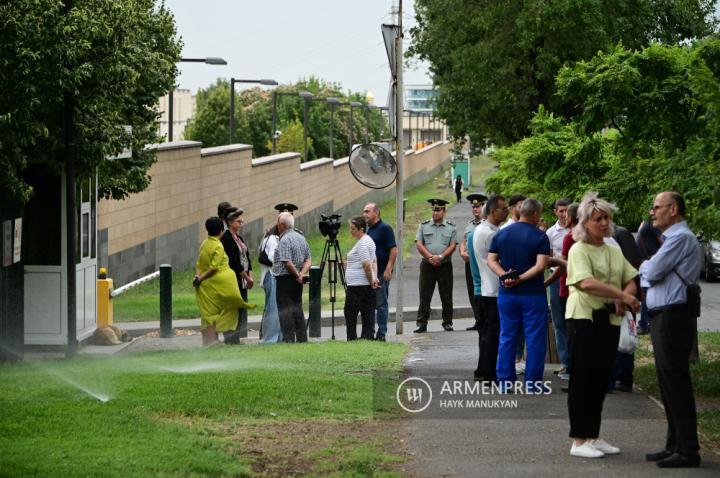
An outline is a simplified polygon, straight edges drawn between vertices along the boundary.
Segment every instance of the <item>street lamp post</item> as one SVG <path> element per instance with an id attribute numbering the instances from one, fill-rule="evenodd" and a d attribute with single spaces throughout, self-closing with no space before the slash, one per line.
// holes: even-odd
<path id="1" fill-rule="evenodd" d="M 348 154 L 350 154 L 352 150 L 354 141 L 353 124 L 353 107 L 363 107 L 362 103 L 358 102 L 349 102 L 350 109 L 349 116 L 349 147 Z"/>
<path id="2" fill-rule="evenodd" d="M 173 141 L 173 128 L 174 120 L 173 122 L 174 112 L 174 84 L 168 95 L 168 141 Z M 199 63 L 203 63 L 211 65 L 227 65 L 227 61 L 222 58 L 216 57 L 209 57 L 205 58 L 181 58 L 179 62 Z"/>
<path id="3" fill-rule="evenodd" d="M 272 121 L 272 154 L 277 154 L 277 140 L 279 136 L 277 129 L 277 97 L 282 95 L 289 96 L 298 96 L 298 93 L 294 92 L 283 92 L 273 91 Z"/>
<path id="4" fill-rule="evenodd" d="M 333 133 L 334 113 L 335 107 L 341 103 L 338 99 L 333 97 L 329 97 L 324 100 L 329 104 L 330 110 L 329 133 L 329 154 L 331 159 L 334 159 L 334 138 Z"/>
<path id="5" fill-rule="evenodd" d="M 304 101 L 303 113 L 304 147 L 304 152 L 303 161 L 307 161 L 308 157 L 307 131 L 308 113 L 308 106 L 310 102 L 314 96 L 311 92 L 304 91 L 297 93 Z"/>
<path id="6" fill-rule="evenodd" d="M 265 85 L 276 86 L 278 85 L 277 81 L 270 79 L 249 80 L 245 79 L 236 79 L 231 77 L 230 86 L 230 107 L 229 130 L 229 144 L 233 144 L 234 140 L 234 125 L 235 99 L 235 83 L 249 83 Z"/>

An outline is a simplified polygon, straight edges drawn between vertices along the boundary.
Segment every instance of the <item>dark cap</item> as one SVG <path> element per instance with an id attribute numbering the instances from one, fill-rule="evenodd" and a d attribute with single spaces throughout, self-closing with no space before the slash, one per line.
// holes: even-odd
<path id="1" fill-rule="evenodd" d="M 450 202 L 443 199 L 429 199 L 428 201 L 431 205 L 433 207 L 445 207 Z"/>
<path id="2" fill-rule="evenodd" d="M 481 204 L 487 201 L 489 199 L 485 195 L 477 193 L 473 193 L 466 196 L 466 198 L 472 205 L 476 205 Z"/>
<path id="3" fill-rule="evenodd" d="M 280 203 L 274 206 L 274 208 L 279 212 L 289 212 L 291 213 L 299 208 L 296 205 L 289 203 Z"/>

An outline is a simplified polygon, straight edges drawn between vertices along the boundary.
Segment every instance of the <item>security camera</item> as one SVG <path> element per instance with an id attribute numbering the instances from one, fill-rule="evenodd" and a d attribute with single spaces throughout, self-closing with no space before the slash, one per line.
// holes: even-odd
<path id="1" fill-rule="evenodd" d="M 279 130 L 276 130 L 273 137 L 276 139 L 280 138 L 282 134 L 283 133 Z"/>

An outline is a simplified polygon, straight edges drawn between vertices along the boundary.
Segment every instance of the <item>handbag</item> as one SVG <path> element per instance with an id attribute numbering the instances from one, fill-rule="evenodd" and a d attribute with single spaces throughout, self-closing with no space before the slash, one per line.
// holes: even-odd
<path id="1" fill-rule="evenodd" d="M 261 249 L 259 254 L 258 257 L 258 261 L 259 263 L 268 267 L 272 267 L 273 265 L 272 261 L 271 261 L 266 252 L 267 239 L 265 239 L 261 245 Z"/>
<path id="2" fill-rule="evenodd" d="M 630 311 L 626 311 L 625 315 L 621 318 L 620 335 L 618 347 L 618 351 L 623 353 L 632 354 L 637 350 L 639 342 L 637 334 L 637 325 L 634 317 Z"/>

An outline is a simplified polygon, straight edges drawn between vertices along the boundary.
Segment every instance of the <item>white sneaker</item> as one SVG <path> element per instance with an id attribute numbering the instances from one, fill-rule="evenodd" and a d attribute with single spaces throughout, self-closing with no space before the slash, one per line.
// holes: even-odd
<path id="1" fill-rule="evenodd" d="M 611 445 L 604 440 L 600 438 L 590 441 L 593 447 L 605 454 L 612 455 L 620 454 L 620 449 L 617 447 Z"/>
<path id="2" fill-rule="evenodd" d="M 523 361 L 518 361 L 520 362 L 516 362 L 515 366 L 516 370 L 516 375 L 524 374 L 525 370 L 525 362 Z"/>
<path id="3" fill-rule="evenodd" d="M 580 446 L 576 446 L 574 442 L 573 443 L 570 452 L 571 456 L 579 457 L 584 458 L 601 458 L 605 456 L 603 452 L 593 446 L 590 441 L 587 441 Z"/>

